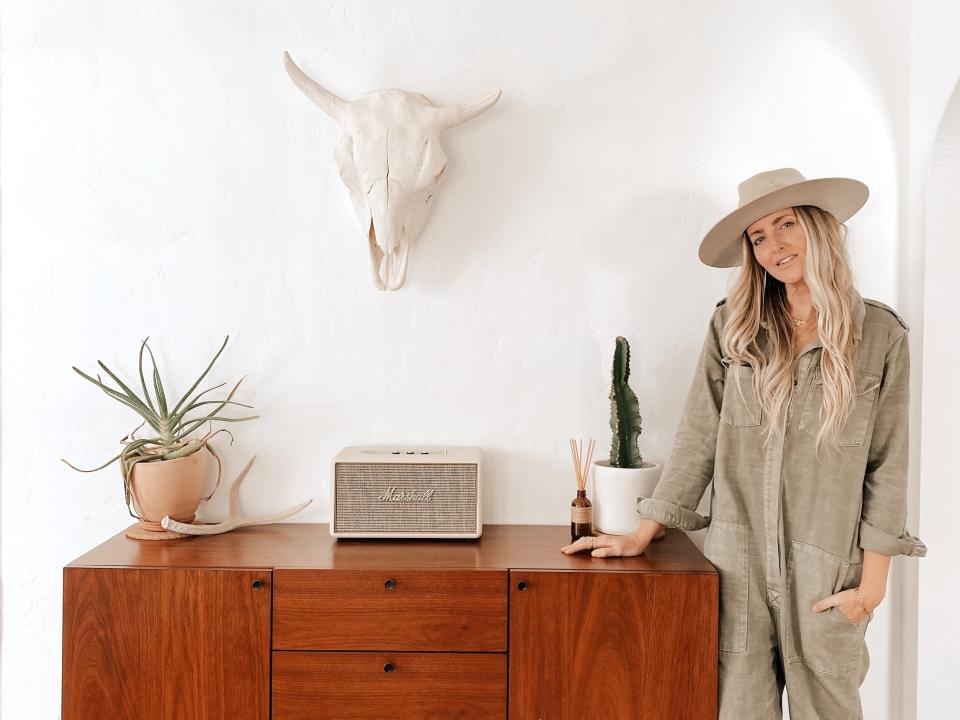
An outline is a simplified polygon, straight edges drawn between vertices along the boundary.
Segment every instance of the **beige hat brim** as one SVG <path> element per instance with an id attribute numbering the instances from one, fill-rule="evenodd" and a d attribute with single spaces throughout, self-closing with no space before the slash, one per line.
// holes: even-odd
<path id="1" fill-rule="evenodd" d="M 804 205 L 812 205 L 832 213 L 839 222 L 845 222 L 864 206 L 869 196 L 869 191 L 865 183 L 849 178 L 819 178 L 792 184 L 767 194 L 730 213 L 713 226 L 701 242 L 698 255 L 702 262 L 710 266 L 721 268 L 734 267 L 742 263 L 741 239 L 747 227 L 757 220 L 782 208 Z"/>

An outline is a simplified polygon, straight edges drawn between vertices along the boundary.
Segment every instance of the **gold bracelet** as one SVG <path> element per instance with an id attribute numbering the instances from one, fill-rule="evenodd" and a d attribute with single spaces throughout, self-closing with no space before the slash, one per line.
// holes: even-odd
<path id="1" fill-rule="evenodd" d="M 865 613 L 872 618 L 872 611 L 868 610 L 861 593 L 859 586 L 854 589 L 858 598 L 860 605 Z"/>

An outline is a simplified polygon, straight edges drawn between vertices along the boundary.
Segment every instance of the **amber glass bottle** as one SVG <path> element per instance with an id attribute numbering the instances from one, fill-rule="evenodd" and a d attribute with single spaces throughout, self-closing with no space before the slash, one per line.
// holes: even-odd
<path id="1" fill-rule="evenodd" d="M 571 537 L 574 542 L 581 537 L 593 536 L 592 519 L 592 503 L 587 499 L 585 490 L 578 490 L 575 498 L 571 504 Z"/>

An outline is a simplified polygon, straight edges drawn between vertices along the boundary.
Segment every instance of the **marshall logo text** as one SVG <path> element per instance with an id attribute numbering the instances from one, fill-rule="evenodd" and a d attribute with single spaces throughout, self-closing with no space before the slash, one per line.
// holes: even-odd
<path id="1" fill-rule="evenodd" d="M 418 490 L 404 491 L 394 486 L 388 488 L 383 494 L 378 497 L 378 500 L 382 502 L 431 502 L 434 494 L 434 489 L 422 491 Z"/>

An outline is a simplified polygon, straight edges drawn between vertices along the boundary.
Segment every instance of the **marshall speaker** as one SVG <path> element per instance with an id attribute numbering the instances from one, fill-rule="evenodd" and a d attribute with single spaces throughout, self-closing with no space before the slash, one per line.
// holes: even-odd
<path id="1" fill-rule="evenodd" d="M 330 534 L 339 538 L 478 538 L 481 534 L 481 454 L 479 449 L 463 447 L 378 447 L 346 447 L 333 460 Z"/>

